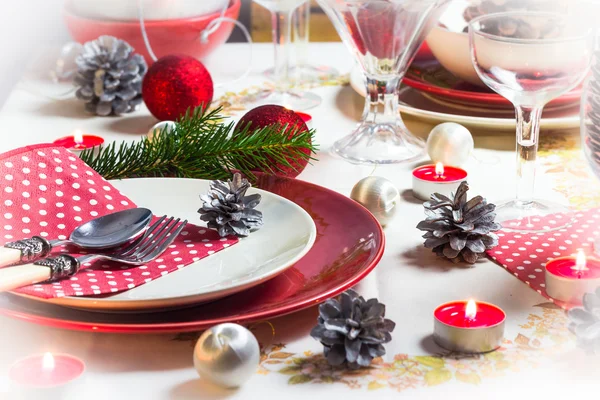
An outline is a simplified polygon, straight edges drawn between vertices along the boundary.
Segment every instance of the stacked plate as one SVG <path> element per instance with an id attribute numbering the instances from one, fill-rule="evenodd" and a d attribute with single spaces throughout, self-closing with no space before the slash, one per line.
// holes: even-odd
<path id="1" fill-rule="evenodd" d="M 384 236 L 379 224 L 366 209 L 344 196 L 330 190 L 297 180 L 260 175 L 256 191 L 262 194 L 260 209 L 264 214 L 265 227 L 243 239 L 238 244 L 154 281 L 128 291 L 107 296 L 43 299 L 10 294 L 0 297 L 0 314 L 39 323 L 68 329 L 113 332 L 162 332 L 196 330 L 227 321 L 246 322 L 287 314 L 319 303 L 354 285 L 371 271 L 381 258 L 384 246 Z M 150 208 L 155 214 L 175 215 L 199 224 L 198 194 L 208 191 L 208 181 L 185 179 L 153 179 L 116 180 L 113 185 L 142 207 Z"/>
<path id="2" fill-rule="evenodd" d="M 404 79 L 400 95 L 400 111 L 404 114 L 418 118 L 432 123 L 455 122 L 474 129 L 485 129 L 489 132 L 501 132 L 514 131 L 515 125 L 514 107 L 506 99 L 486 88 L 472 84 L 455 76 L 447 70 L 431 55 L 429 59 L 422 59 L 414 62 Z M 552 102 L 545 108 L 541 125 L 542 129 L 570 129 L 579 127 L 579 106 L 583 88 L 579 87 Z M 363 73 L 356 67 L 351 73 L 350 82 L 355 91 L 364 97 L 366 93 Z"/>

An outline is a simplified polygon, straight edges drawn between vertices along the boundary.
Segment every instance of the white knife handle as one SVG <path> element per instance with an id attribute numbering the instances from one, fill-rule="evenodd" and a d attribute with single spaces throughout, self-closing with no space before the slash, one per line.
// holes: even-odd
<path id="1" fill-rule="evenodd" d="M 69 255 L 60 255 L 56 257 L 39 260 L 34 263 L 0 269 L 0 292 L 13 290 L 20 287 L 50 280 L 57 280 L 69 277 L 77 273 L 81 265 L 77 259 Z"/>
<path id="2" fill-rule="evenodd" d="M 23 265 L 0 269 L 0 292 L 9 291 L 16 289 L 20 287 L 45 281 L 51 278 L 51 269 L 45 266 L 30 264 Z"/>
<path id="3" fill-rule="evenodd" d="M 16 249 L 4 247 L 0 247 L 0 267 L 3 267 L 17 263 L 21 261 L 21 251 Z"/>
<path id="4" fill-rule="evenodd" d="M 3 248 L 9 248 L 20 252 L 20 256 L 17 262 L 28 263 L 35 261 L 47 256 L 51 251 L 55 241 L 51 242 L 40 236 L 33 236 L 33 237 L 12 242 L 5 243 Z M 0 267 L 8 265 L 0 263 Z"/>

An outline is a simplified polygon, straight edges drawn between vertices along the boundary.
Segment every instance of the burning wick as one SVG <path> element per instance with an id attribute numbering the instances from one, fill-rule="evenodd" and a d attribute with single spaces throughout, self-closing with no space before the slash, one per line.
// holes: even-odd
<path id="1" fill-rule="evenodd" d="M 444 172 L 444 167 L 442 163 L 441 162 L 437 162 L 435 167 L 436 179 L 445 179 Z"/>
<path id="2" fill-rule="evenodd" d="M 77 149 L 81 149 L 87 147 L 82 143 L 84 142 L 82 130 L 77 130 L 74 132 L 74 136 L 75 148 Z"/>
<path id="3" fill-rule="evenodd" d="M 44 354 L 42 361 L 42 368 L 43 372 L 50 372 L 54 370 L 55 366 L 55 361 L 53 355 L 48 352 Z"/>
<path id="4" fill-rule="evenodd" d="M 578 252 L 576 259 L 576 263 L 575 265 L 570 268 L 574 270 L 579 274 L 581 274 L 585 271 L 589 270 L 589 269 L 586 264 L 587 264 L 586 259 L 585 253 L 580 249 Z"/>
<path id="5" fill-rule="evenodd" d="M 471 299 L 467 303 L 465 311 L 465 317 L 469 320 L 471 321 L 475 319 L 477 312 L 477 307 L 475 301 Z"/>

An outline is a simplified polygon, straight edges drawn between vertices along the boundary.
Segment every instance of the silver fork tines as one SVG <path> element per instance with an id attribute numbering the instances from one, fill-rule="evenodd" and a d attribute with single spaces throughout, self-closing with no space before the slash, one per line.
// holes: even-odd
<path id="1" fill-rule="evenodd" d="M 48 267 L 51 271 L 51 280 L 61 279 L 65 277 L 75 275 L 82 265 L 97 259 L 105 259 L 132 265 L 138 265 L 145 264 L 155 259 L 167 249 L 173 242 L 181 232 L 187 223 L 187 219 L 181 222 L 179 218 L 168 217 L 168 220 L 166 215 L 161 217 L 149 227 L 142 237 L 124 248 L 109 254 L 90 254 L 77 258 L 67 255 L 62 255 L 55 258 L 48 258 L 35 263 Z M 66 264 L 70 268 L 65 268 Z"/>

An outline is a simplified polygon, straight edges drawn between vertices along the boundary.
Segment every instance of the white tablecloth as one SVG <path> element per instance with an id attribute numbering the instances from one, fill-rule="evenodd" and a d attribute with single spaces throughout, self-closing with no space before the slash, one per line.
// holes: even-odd
<path id="1" fill-rule="evenodd" d="M 407 398 L 542 398 L 555 398 L 599 388 L 596 357 L 582 357 L 571 337 L 562 332 L 568 343 L 558 352 L 535 349 L 525 352 L 516 347 L 504 368 L 496 363 L 491 372 L 480 360 L 445 361 L 454 378 L 436 381 L 435 372 L 426 377 L 418 370 L 411 371 L 401 360 L 416 360 L 426 367 L 427 360 L 418 357 L 440 352 L 431 342 L 433 309 L 442 302 L 471 297 L 500 305 L 508 314 L 506 338 L 515 341 L 523 331 L 548 342 L 549 335 L 540 321 L 561 317 L 561 312 L 532 306 L 548 301 L 492 262 L 485 262 L 474 268 L 462 268 L 438 259 L 422 246 L 421 233 L 414 227 L 423 217 L 422 206 L 410 196 L 412 164 L 375 168 L 350 164 L 329 154 L 330 144 L 352 130 L 362 113 L 363 101 L 349 86 L 314 88 L 323 99 L 321 106 L 308 112 L 313 116 L 320 150 L 317 161 L 298 177 L 347 195 L 358 180 L 371 174 L 383 176 L 393 181 L 404 194 L 397 217 L 386 229 L 387 246 L 381 264 L 356 288 L 366 297 L 376 296 L 387 305 L 387 316 L 398 323 L 383 360 L 391 365 L 370 376 L 349 375 L 337 380 L 326 378 L 305 361 L 290 373 L 280 373 L 281 365 L 266 363 L 248 383 L 238 390 L 223 390 L 199 379 L 192 365 L 193 335 L 125 335 L 70 332 L 0 317 L 0 398 L 9 398 L 7 373 L 9 365 L 23 356 L 48 351 L 69 353 L 84 359 L 87 369 L 79 385 L 67 398 L 80 399 L 175 399 L 333 398 L 339 396 L 349 399 L 398 397 L 400 392 Z M 112 140 L 133 140 L 144 134 L 156 122 L 146 109 L 120 118 L 90 117 L 84 113 L 82 104 L 75 100 L 54 101 L 16 88 L 0 114 L 1 135 L 0 150 L 4 151 L 28 144 L 51 141 L 79 129 Z M 477 150 L 467 166 L 473 195 L 478 192 L 494 202 L 513 192 L 514 138 L 490 135 L 476 136 Z M 276 333 L 274 339 L 267 324 L 255 326 L 260 342 L 270 349 L 265 357 L 278 353 L 293 366 L 292 357 L 307 357 L 320 352 L 321 346 L 307 335 L 315 321 L 316 309 L 312 308 L 292 315 L 272 320 Z M 249 50 L 245 45 L 224 45 L 206 63 L 217 83 L 226 81 L 241 73 Z M 342 44 L 311 44 L 310 54 L 314 63 L 333 66 L 344 72 L 350 72 L 354 62 Z M 254 69 L 246 81 L 217 88 L 217 95 L 225 90 L 236 90 L 265 81 L 260 73 L 272 64 L 272 47 L 266 43 L 254 46 Z M 478 384 L 465 383 L 455 371 L 476 372 Z M 424 134 L 431 126 L 411 122 L 410 126 Z M 544 193 L 545 176 L 541 176 L 537 187 Z M 284 349 L 272 346 L 284 343 Z"/>

